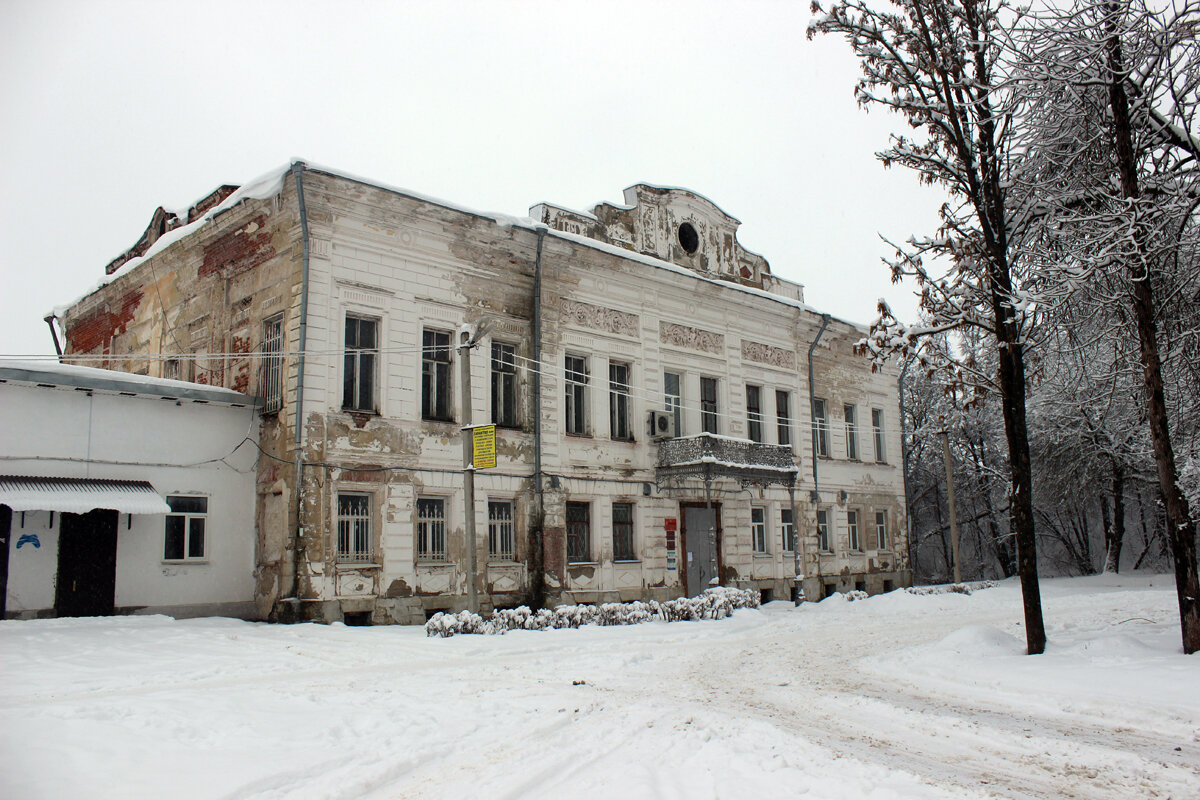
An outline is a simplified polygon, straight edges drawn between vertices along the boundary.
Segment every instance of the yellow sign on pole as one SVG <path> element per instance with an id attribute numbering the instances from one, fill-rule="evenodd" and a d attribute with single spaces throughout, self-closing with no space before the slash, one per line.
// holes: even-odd
<path id="1" fill-rule="evenodd" d="M 495 425 L 486 425 L 472 428 L 473 452 L 472 463 L 476 469 L 494 468 L 496 464 L 496 448 Z"/>

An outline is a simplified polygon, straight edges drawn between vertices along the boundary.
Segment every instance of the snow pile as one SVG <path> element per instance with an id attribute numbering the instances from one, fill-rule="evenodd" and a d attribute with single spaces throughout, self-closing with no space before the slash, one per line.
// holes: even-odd
<path id="1" fill-rule="evenodd" d="M 726 618 L 739 608 L 758 608 L 761 601 L 756 591 L 714 586 L 696 597 L 657 602 L 606 603 L 599 605 L 568 605 L 534 612 L 526 606 L 497 610 L 487 619 L 471 611 L 435 614 L 424 626 L 428 637 L 448 637 L 458 634 L 503 634 L 510 630 L 539 630 L 577 628 L 586 625 L 612 626 L 637 624 L 654 621 L 670 622 Z"/>
<path id="2" fill-rule="evenodd" d="M 972 582 L 940 585 L 906 587 L 905 592 L 920 596 L 950 593 L 969 595 L 976 591 L 992 588 L 997 585 L 996 581 L 985 580 Z"/>

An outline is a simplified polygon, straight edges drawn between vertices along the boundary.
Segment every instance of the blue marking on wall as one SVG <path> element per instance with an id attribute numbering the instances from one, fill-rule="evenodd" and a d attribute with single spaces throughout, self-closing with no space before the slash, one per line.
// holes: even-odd
<path id="1" fill-rule="evenodd" d="M 37 534 L 22 534 L 19 538 L 15 548 L 19 549 L 26 544 L 31 544 L 36 548 L 40 549 L 40 540 Z"/>

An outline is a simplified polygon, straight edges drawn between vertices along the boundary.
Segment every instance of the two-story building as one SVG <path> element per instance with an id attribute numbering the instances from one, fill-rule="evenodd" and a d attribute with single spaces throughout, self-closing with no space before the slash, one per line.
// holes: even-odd
<path id="1" fill-rule="evenodd" d="M 257 595 L 260 611 L 274 618 L 419 623 L 436 610 L 466 608 L 474 594 L 483 609 L 529 603 L 595 602 L 694 595 L 712 583 L 753 588 L 774 599 L 850 590 L 883 591 L 909 583 L 896 374 L 877 372 L 851 351 L 865 331 L 807 307 L 801 286 L 775 277 L 763 257 L 746 251 L 737 240 L 738 221 L 695 192 L 641 185 L 626 190 L 623 204 L 604 203 L 585 213 L 542 203 L 520 218 L 478 212 L 298 161 L 241 188 L 223 187 L 183 216 L 159 210 L 137 246 L 110 264 L 104 284 L 58 314 L 67 356 L 101 356 L 101 366 L 211 383 L 261 395 L 264 403 L 257 491 Z M 463 437 L 494 424 L 495 467 L 464 451 Z"/>

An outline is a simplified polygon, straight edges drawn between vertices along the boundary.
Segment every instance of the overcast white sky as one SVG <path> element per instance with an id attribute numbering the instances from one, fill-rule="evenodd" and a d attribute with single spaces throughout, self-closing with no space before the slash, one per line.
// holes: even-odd
<path id="1" fill-rule="evenodd" d="M 621 202 L 623 188 L 638 182 L 683 186 L 701 193 L 742 222 L 740 242 L 768 259 L 774 273 L 805 284 L 808 303 L 847 320 L 869 322 L 882 295 L 907 319 L 915 314 L 910 286 L 894 287 L 880 257 L 891 252 L 878 235 L 900 240 L 935 228 L 939 196 L 905 172 L 884 170 L 873 155 L 904 122 L 877 109 L 867 115 L 852 100 L 857 64 L 842 39 L 805 40 L 809 2 L 303 2 L 71 2 L 0 0 L 0 278 L 0 354 L 53 353 L 44 313 L 84 293 L 103 273 L 103 266 L 139 238 L 156 206 L 186 207 L 222 183 L 242 183 L 295 157 L 467 206 L 519 215 L 541 200 L 584 210 L 601 200 Z"/>

